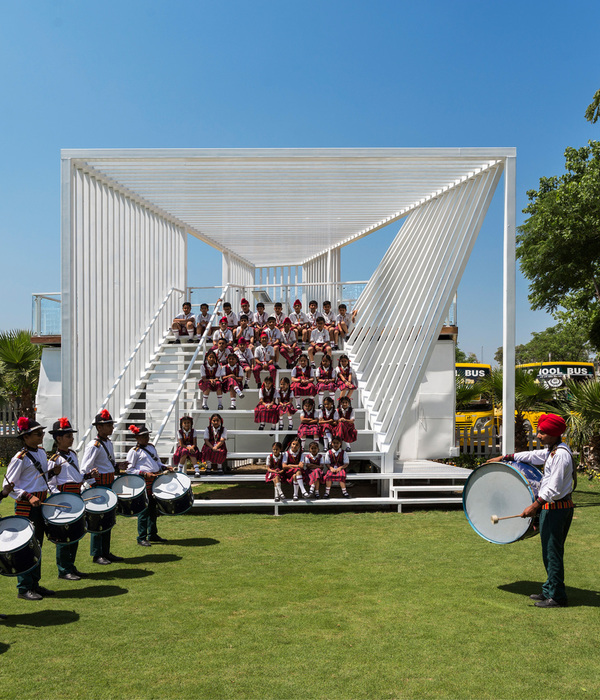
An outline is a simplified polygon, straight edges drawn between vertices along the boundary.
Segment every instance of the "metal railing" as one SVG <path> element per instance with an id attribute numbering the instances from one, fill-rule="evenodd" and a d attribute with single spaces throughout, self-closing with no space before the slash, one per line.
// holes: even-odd
<path id="1" fill-rule="evenodd" d="M 18 414 L 11 405 L 5 404 L 0 404 L 0 436 L 16 436 L 18 433 L 17 424 Z"/>
<path id="2" fill-rule="evenodd" d="M 61 335 L 61 293 L 36 293 L 32 294 L 32 335 L 37 336 Z"/>

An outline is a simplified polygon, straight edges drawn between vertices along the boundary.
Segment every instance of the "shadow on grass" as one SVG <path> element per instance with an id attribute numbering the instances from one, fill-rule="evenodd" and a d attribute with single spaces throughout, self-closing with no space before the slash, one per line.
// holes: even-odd
<path id="1" fill-rule="evenodd" d="M 566 586 L 569 607 L 578 607 L 582 606 L 593 607 L 600 607 L 600 591 L 597 591 Z M 541 583 L 532 581 L 518 581 L 511 583 L 498 586 L 499 589 L 520 595 L 528 596 L 533 593 L 537 593 L 541 591 Z"/>
<path id="2" fill-rule="evenodd" d="M 113 597 L 126 594 L 128 593 L 128 589 L 119 586 L 105 585 L 100 585 L 96 586 L 86 586 L 85 588 L 56 591 L 56 598 L 61 599 L 73 599 Z"/>
<path id="3" fill-rule="evenodd" d="M 2 627 L 47 627 L 68 624 L 80 620 L 80 616 L 76 611 L 54 610 L 47 609 L 42 611 L 12 615 L 8 615 L 6 619 L 2 621 Z"/>
<path id="4" fill-rule="evenodd" d="M 10 645 L 8 644 L 0 643 L 0 655 L 4 653 L 10 649 Z"/>
<path id="5" fill-rule="evenodd" d="M 169 544 L 174 545 L 188 547 L 199 547 L 215 545 L 220 543 L 220 541 L 212 538 L 204 538 L 196 537 L 198 538 L 178 539 L 169 539 Z"/>
<path id="6" fill-rule="evenodd" d="M 127 557 L 126 563 L 131 564 L 154 563 L 162 563 L 182 560 L 182 557 L 174 554 L 166 554 L 151 554 L 135 557 Z"/>
<path id="7" fill-rule="evenodd" d="M 118 579 L 133 579 L 142 578 L 153 575 L 155 572 L 145 569 L 117 569 L 115 570 L 110 570 L 99 572 L 92 572 L 87 574 L 86 579 L 108 581 Z"/>

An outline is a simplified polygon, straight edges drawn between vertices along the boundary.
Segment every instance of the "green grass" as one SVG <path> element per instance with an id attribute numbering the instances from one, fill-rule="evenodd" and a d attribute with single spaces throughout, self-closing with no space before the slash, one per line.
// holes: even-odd
<path id="1" fill-rule="evenodd" d="M 160 533 L 173 542 L 144 549 L 135 544 L 135 519 L 119 519 L 113 531 L 113 551 L 128 558 L 126 563 L 103 567 L 90 563 L 88 535 L 81 542 L 77 566 L 93 576 L 76 584 L 57 580 L 53 546 L 45 542 L 42 584 L 56 589 L 58 595 L 38 603 L 16 600 L 15 579 L 0 579 L 0 610 L 11 616 L 0 624 L 0 673 L 3 698 L 458 698 L 594 698 L 600 695 L 597 641 L 600 636 L 599 552 L 600 484 L 583 480 L 577 493 L 578 508 L 567 544 L 566 566 L 571 608 L 544 610 L 533 607 L 525 594 L 538 591 L 544 577 L 538 537 L 506 546 L 489 545 L 472 531 L 461 511 L 417 511 L 413 513 L 286 513 L 280 518 L 262 514 L 196 515 L 159 519 Z M 1 515 L 12 513 L 12 502 L 0 505 Z"/>

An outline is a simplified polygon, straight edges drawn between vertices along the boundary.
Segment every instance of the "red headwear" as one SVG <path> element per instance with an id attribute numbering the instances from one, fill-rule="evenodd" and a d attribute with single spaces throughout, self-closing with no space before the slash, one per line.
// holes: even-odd
<path id="1" fill-rule="evenodd" d="M 228 320 L 226 316 L 225 316 L 220 319 L 219 323 L 224 323 L 222 322 L 227 323 L 228 321 Z"/>
<path id="2" fill-rule="evenodd" d="M 69 428 L 71 427 L 68 418 L 62 416 L 59 420 L 59 427 L 65 429 L 65 428 Z"/>
<path id="3" fill-rule="evenodd" d="M 138 435 L 140 431 L 140 430 L 137 426 L 132 424 L 132 425 L 129 426 L 130 433 L 131 431 L 134 435 Z"/>
<path id="4" fill-rule="evenodd" d="M 17 427 L 20 432 L 22 432 L 28 429 L 29 427 L 29 418 L 27 417 L 19 417 L 17 421 Z"/>
<path id="5" fill-rule="evenodd" d="M 540 416 L 538 423 L 538 431 L 553 437 L 560 437 L 566 430 L 566 422 L 562 417 L 555 414 L 544 414 Z"/>
<path id="6" fill-rule="evenodd" d="M 240 301 L 241 305 L 249 305 L 249 303 L 247 299 L 243 298 L 242 297 L 241 303 Z"/>
<path id="7" fill-rule="evenodd" d="M 294 307 L 298 306 L 302 307 L 302 304 L 300 300 L 298 299 L 296 299 L 293 304 Z"/>
<path id="8" fill-rule="evenodd" d="M 104 420 L 110 420 L 111 418 L 111 416 L 108 410 L 107 409 L 103 409 L 100 413 L 100 417 Z"/>
<path id="9" fill-rule="evenodd" d="M 291 324 L 291 319 L 289 317 L 285 317 L 287 318 L 284 318 L 283 324 L 284 324 L 288 323 Z"/>

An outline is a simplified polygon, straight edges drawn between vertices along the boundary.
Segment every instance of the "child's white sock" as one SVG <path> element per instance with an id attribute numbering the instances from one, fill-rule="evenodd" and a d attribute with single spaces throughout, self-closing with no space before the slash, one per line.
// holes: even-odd
<path id="1" fill-rule="evenodd" d="M 299 488 L 298 483 L 295 479 L 293 483 L 294 497 L 297 497 Z"/>
<path id="2" fill-rule="evenodd" d="M 304 484 L 303 479 L 300 475 L 299 477 L 298 475 L 297 482 L 300 487 L 303 494 L 306 494 L 306 489 Z"/>

